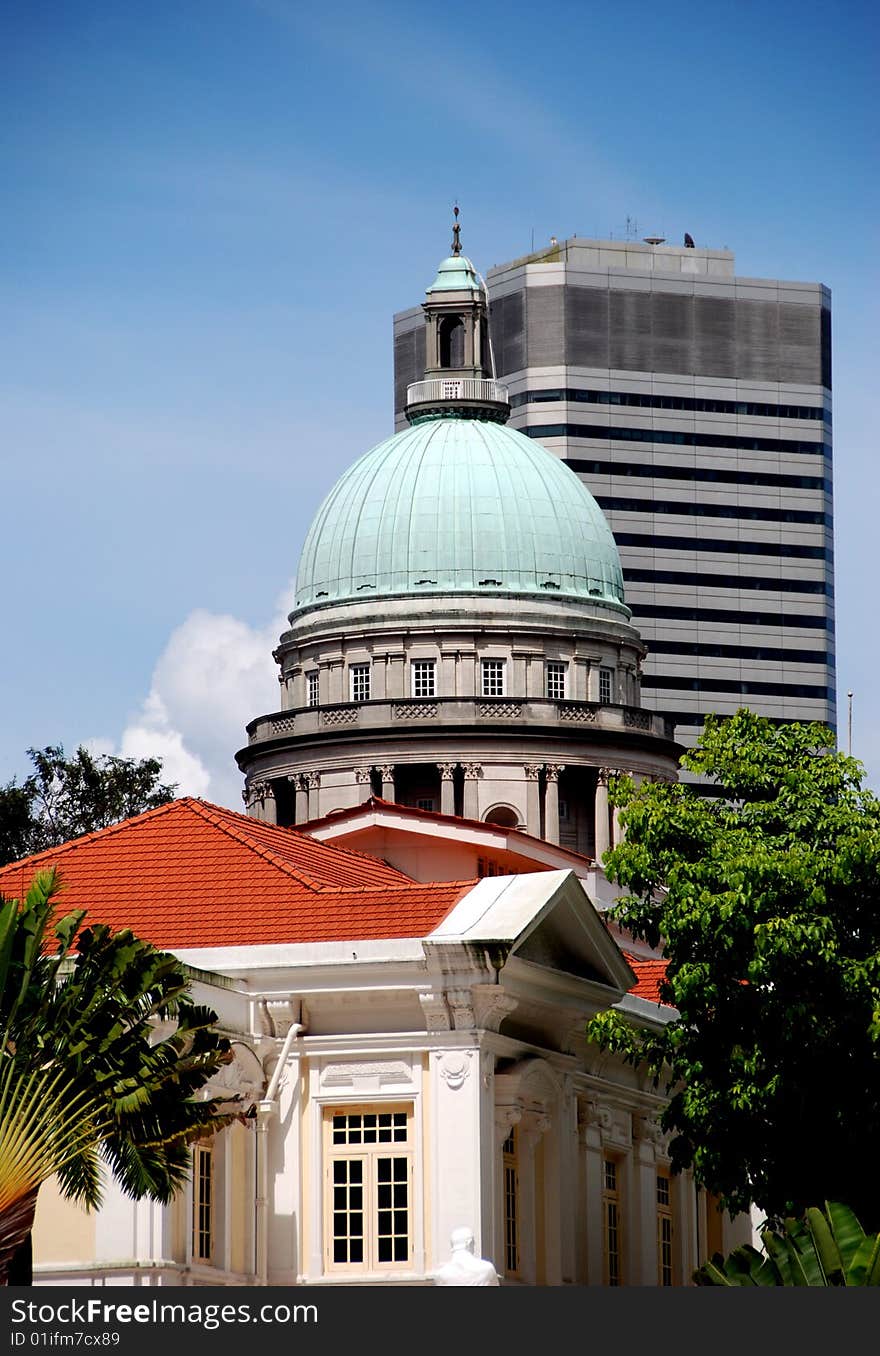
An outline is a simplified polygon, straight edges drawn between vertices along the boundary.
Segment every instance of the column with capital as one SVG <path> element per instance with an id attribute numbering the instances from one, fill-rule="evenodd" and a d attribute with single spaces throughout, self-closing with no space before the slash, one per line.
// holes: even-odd
<path id="1" fill-rule="evenodd" d="M 358 767 L 354 769 L 355 782 L 358 789 L 358 796 L 359 800 L 366 800 L 370 798 L 372 794 L 372 782 L 371 769 L 368 767 Z"/>
<path id="2" fill-rule="evenodd" d="M 394 778 L 395 768 L 393 764 L 387 764 L 380 767 L 382 787 L 382 799 L 392 802 L 395 800 L 395 793 Z"/>
<path id="3" fill-rule="evenodd" d="M 595 801 L 595 860 L 600 865 L 604 854 L 610 846 L 609 817 L 608 784 L 609 769 L 599 767 L 598 771 Z"/>
<path id="4" fill-rule="evenodd" d="M 548 842 L 559 844 L 559 810 L 558 781 L 559 773 L 564 770 L 564 765 L 546 764 L 545 769 L 545 830 L 544 837 Z"/>
<path id="5" fill-rule="evenodd" d="M 453 777 L 456 765 L 455 763 L 438 763 L 437 767 L 440 774 L 441 784 L 440 810 L 442 814 L 454 815 L 454 784 Z"/>
<path id="6" fill-rule="evenodd" d="M 308 818 L 313 819 L 319 817 L 319 799 L 320 777 L 318 771 L 310 771 L 303 774 L 303 781 L 307 790 L 308 798 Z"/>
<path id="7" fill-rule="evenodd" d="M 536 837 L 541 837 L 541 812 L 539 779 L 542 765 L 536 764 L 526 764 L 524 768 L 526 783 L 526 824 L 527 832 Z"/>
<path id="8" fill-rule="evenodd" d="M 479 816 L 478 780 L 482 775 L 482 765 L 478 763 L 463 763 L 464 777 L 464 798 L 463 813 L 464 817 L 476 820 Z"/>
<path id="9" fill-rule="evenodd" d="M 264 822 L 275 824 L 277 820 L 275 795 L 271 782 L 267 781 L 256 781 L 248 784 L 242 794 L 247 814 Z"/>
<path id="10" fill-rule="evenodd" d="M 295 795 L 295 810 L 294 823 L 299 824 L 305 822 L 308 818 L 308 790 L 302 774 L 292 774 L 287 777 L 294 789 Z"/>
<path id="11" fill-rule="evenodd" d="M 615 847 L 624 840 L 625 834 L 623 827 L 620 821 L 620 812 L 618 806 L 614 806 L 612 810 L 612 842 Z M 620 769 L 615 769 L 612 775 L 618 777 L 622 775 Z"/>

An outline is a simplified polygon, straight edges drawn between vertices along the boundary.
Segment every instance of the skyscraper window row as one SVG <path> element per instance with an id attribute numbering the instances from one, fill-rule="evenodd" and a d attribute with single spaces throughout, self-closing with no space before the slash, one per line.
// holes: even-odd
<path id="1" fill-rule="evenodd" d="M 676 585 L 690 590 L 715 588 L 738 590 L 764 590 L 776 593 L 787 592 L 816 594 L 834 598 L 834 585 L 827 580 L 790 579 L 748 575 L 712 574 L 699 571 L 684 571 L 630 568 L 624 562 L 623 569 L 625 583 L 660 584 Z"/>
<path id="2" fill-rule="evenodd" d="M 754 627 L 787 627 L 834 632 L 834 621 L 832 617 L 780 612 L 749 612 L 720 608 L 684 607 L 650 604 L 639 602 L 636 619 L 639 624 L 649 619 L 668 620 L 680 620 Z"/>
<path id="3" fill-rule="evenodd" d="M 632 533 L 615 531 L 614 536 L 619 547 L 649 548 L 655 551 L 663 550 L 717 552 L 775 557 L 821 560 L 833 563 L 833 549 L 829 547 L 804 545 L 797 543 L 761 542 L 678 536 L 678 535 Z"/>
<path id="4" fill-rule="evenodd" d="M 657 654 L 741 659 L 777 663 L 820 664 L 833 669 L 836 664 L 835 654 L 823 650 L 788 649 L 784 647 L 748 646 L 719 643 L 663 641 L 654 641 L 647 637 L 650 653 Z"/>
<path id="5" fill-rule="evenodd" d="M 602 425 L 562 423 L 543 425 L 531 425 L 521 430 L 529 436 L 539 440 L 568 437 L 602 440 L 667 444 L 705 448 L 727 448 L 740 451 L 766 451 L 778 454 L 810 455 L 821 454 L 830 460 L 832 453 L 831 445 L 820 441 L 738 435 L 649 428 L 641 429 Z"/>
<path id="6" fill-rule="evenodd" d="M 817 490 L 832 496 L 832 483 L 830 479 L 816 476 L 801 476 L 762 472 L 687 466 L 650 465 L 627 462 L 596 461 L 579 458 L 565 458 L 566 465 L 577 473 L 663 480 L 675 480 L 785 489 Z"/>
<path id="7" fill-rule="evenodd" d="M 717 517 L 745 520 L 751 519 L 759 521 L 813 524 L 833 529 L 833 516 L 829 513 L 795 509 L 779 509 L 739 504 L 707 504 L 691 501 L 667 501 L 660 498 L 650 500 L 594 495 L 602 510 L 637 513 L 641 515 L 660 514 L 679 514 L 684 516 Z"/>
<path id="8" fill-rule="evenodd" d="M 835 688 L 821 685 L 732 680 L 670 675 L 645 675 L 642 680 L 642 688 L 732 694 L 743 696 L 772 696 L 814 699 L 820 701 L 834 701 Z"/>
<path id="9" fill-rule="evenodd" d="M 513 409 L 534 403 L 567 401 L 581 403 L 639 408 L 662 409 L 690 412 L 727 414 L 736 416 L 821 421 L 831 425 L 833 416 L 828 406 L 784 404 L 677 396 L 649 393 L 589 390 L 574 388 L 556 388 L 521 392 L 510 395 L 510 404 Z"/>

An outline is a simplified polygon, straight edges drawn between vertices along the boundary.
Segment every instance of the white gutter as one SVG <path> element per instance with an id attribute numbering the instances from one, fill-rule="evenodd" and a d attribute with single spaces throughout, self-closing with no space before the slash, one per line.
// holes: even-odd
<path id="1" fill-rule="evenodd" d="M 255 1262 L 256 1286 L 268 1286 L 268 1206 L 269 1184 L 268 1139 L 269 1120 L 278 1110 L 278 1092 L 281 1079 L 293 1042 L 305 1029 L 302 1023 L 293 1022 L 287 1031 L 278 1060 L 275 1066 L 264 1096 L 257 1104 L 256 1174 L 257 1184 L 255 1207 Z"/>

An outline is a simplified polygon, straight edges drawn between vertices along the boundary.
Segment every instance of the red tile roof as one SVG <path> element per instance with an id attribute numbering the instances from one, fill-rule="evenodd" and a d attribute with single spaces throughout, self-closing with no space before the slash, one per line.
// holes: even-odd
<path id="1" fill-rule="evenodd" d="M 184 798 L 0 869 L 0 894 L 22 897 L 35 870 L 57 864 L 64 885 L 58 909 L 88 908 L 88 922 L 105 922 L 115 929 L 126 927 L 164 949 L 417 937 L 430 933 L 474 882 L 416 883 L 402 873 L 372 857 L 309 838 L 290 829 L 278 828 L 198 799 Z"/>
<path id="2" fill-rule="evenodd" d="M 638 957 L 624 951 L 624 957 L 637 977 L 637 982 L 628 992 L 634 996 L 666 1006 L 671 1006 L 660 999 L 660 984 L 666 973 L 665 961 Z"/>

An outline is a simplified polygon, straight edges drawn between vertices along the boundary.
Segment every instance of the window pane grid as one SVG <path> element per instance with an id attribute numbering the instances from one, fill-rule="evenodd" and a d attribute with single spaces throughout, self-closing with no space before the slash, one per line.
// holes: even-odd
<path id="1" fill-rule="evenodd" d="M 335 1114 L 332 1119 L 332 1138 L 334 1144 L 358 1144 L 406 1142 L 407 1136 L 407 1117 L 405 1111 L 392 1113 L 367 1113 Z"/>
<path id="2" fill-rule="evenodd" d="M 546 665 L 546 696 L 551 699 L 561 700 L 565 699 L 566 664 L 562 662 L 548 661 Z"/>
<path id="3" fill-rule="evenodd" d="M 505 1270 L 507 1275 L 514 1276 L 518 1273 L 518 1185 L 516 1128 L 512 1127 L 502 1146 L 504 1194 L 504 1226 Z"/>
<path id="4" fill-rule="evenodd" d="M 370 699 L 370 666 L 366 664 L 356 664 L 349 667 L 350 682 L 350 698 L 352 702 L 366 701 Z"/>
<path id="5" fill-rule="evenodd" d="M 378 1264 L 409 1261 L 409 1158 L 405 1156 L 395 1157 L 381 1157 L 376 1160 L 376 1216 L 377 1260 Z"/>
<path id="6" fill-rule="evenodd" d="M 412 696 L 421 698 L 434 697 L 436 693 L 436 669 L 434 661 L 412 661 Z"/>
<path id="7" fill-rule="evenodd" d="M 310 707 L 315 707 L 319 705 L 319 675 L 317 671 L 307 673 L 307 705 Z"/>
<path id="8" fill-rule="evenodd" d="M 330 1268 L 354 1268 L 360 1271 L 412 1266 L 412 1156 L 408 1150 L 412 1108 L 355 1107 L 325 1112 L 325 1141 L 328 1157 L 326 1183 L 327 1257 Z"/>
<path id="9" fill-rule="evenodd" d="M 194 1259 L 200 1261 L 211 1261 L 213 1249 L 213 1155 L 211 1147 L 197 1146 L 194 1152 L 193 1175 L 193 1236 L 192 1249 Z"/>
<path id="10" fill-rule="evenodd" d="M 613 670 L 609 668 L 600 667 L 599 672 L 599 701 L 603 704 L 610 704 L 612 700 L 612 684 Z"/>
<path id="11" fill-rule="evenodd" d="M 364 1162 L 360 1159 L 337 1159 L 333 1165 L 333 1263 L 361 1264 L 364 1260 L 364 1204 L 363 1200 Z"/>
<path id="12" fill-rule="evenodd" d="M 673 1226 L 671 1184 L 668 1174 L 658 1173 L 656 1179 L 657 1211 L 657 1241 L 658 1281 L 661 1286 L 672 1286 L 674 1282 L 673 1275 Z"/>
<path id="13" fill-rule="evenodd" d="M 606 1285 L 616 1287 L 622 1285 L 622 1257 L 621 1214 L 618 1165 L 614 1159 L 605 1159 L 603 1165 L 603 1221 L 604 1231 L 603 1244 Z"/>
<path id="14" fill-rule="evenodd" d="M 505 666 L 503 661 L 497 660 L 482 660 L 482 696 L 505 696 L 504 672 Z"/>

